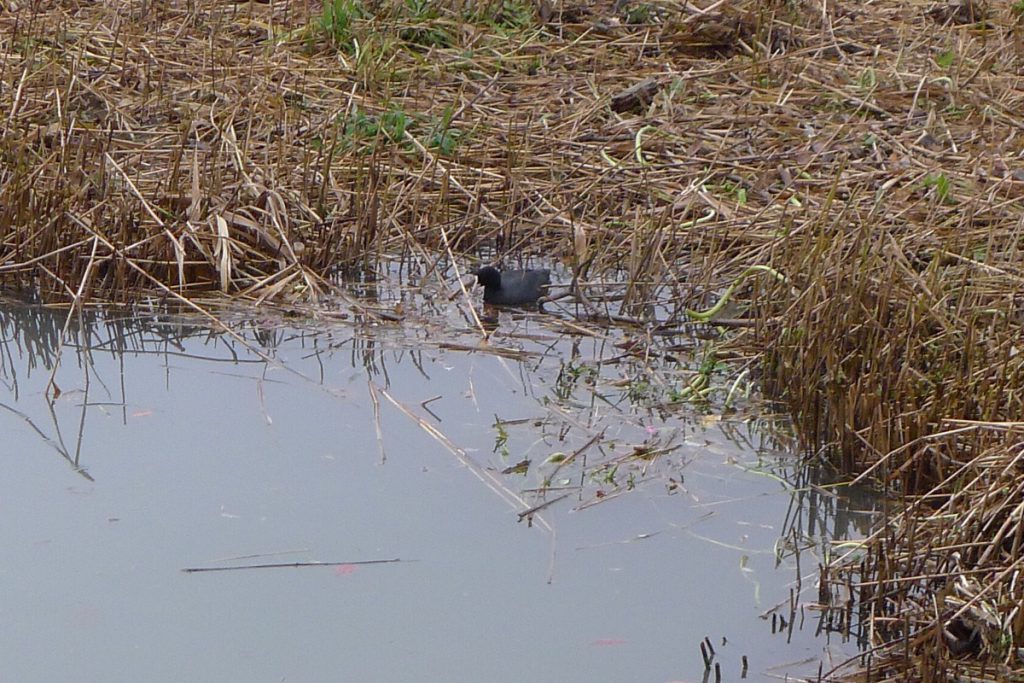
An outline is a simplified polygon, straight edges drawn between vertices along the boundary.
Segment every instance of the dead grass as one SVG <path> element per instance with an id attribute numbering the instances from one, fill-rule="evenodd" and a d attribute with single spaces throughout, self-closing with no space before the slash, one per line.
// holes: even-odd
<path id="1" fill-rule="evenodd" d="M 660 303 L 660 324 L 678 325 L 752 265 L 769 266 L 786 279 L 754 276 L 736 290 L 755 326 L 732 337 L 738 347 L 763 349 L 765 386 L 791 406 L 806 444 L 823 444 L 841 467 L 874 475 L 911 506 L 866 544 L 867 563 L 829 567 L 828 576 L 856 573 L 869 592 L 863 624 L 874 647 L 893 641 L 893 614 L 915 647 L 889 651 L 888 666 L 932 681 L 956 665 L 936 634 L 986 599 L 1000 624 L 973 653 L 1016 668 L 1021 635 L 1016 576 L 1020 533 L 1019 429 L 1024 383 L 1021 338 L 1024 272 L 1022 19 L 1016 4 L 905 2 L 704 2 L 707 11 L 677 0 L 587 3 L 568 0 L 459 2 L 287 2 L 6 2 L 0 14 L 0 278 L 69 300 L 125 300 L 156 291 L 187 298 L 212 290 L 256 301 L 314 299 L 335 267 L 409 252 L 443 260 L 448 253 L 504 258 L 539 255 L 561 259 L 585 281 L 625 274 L 631 282 L 620 312 L 635 320 L 650 319 Z M 981 598 L 965 610 L 949 607 L 962 575 Z M 960 424 L 978 424 L 974 440 L 949 435 Z M 979 504 L 985 512 L 956 527 Z M 636 98 L 621 95 L 641 83 Z"/>
<path id="2" fill-rule="evenodd" d="M 857 551 L 839 558 L 823 572 L 823 591 L 833 625 L 839 630 L 853 632 L 872 649 L 857 664 L 870 681 L 1020 680 L 1024 617 L 1021 613 L 1024 591 L 1020 581 L 1024 529 L 1020 522 L 1024 503 L 1022 469 L 1024 423 L 986 424 L 950 420 L 943 431 L 921 440 L 936 459 L 949 465 L 949 475 L 899 509 Z M 850 586 L 856 586 L 856 601 L 834 599 L 839 595 L 849 595 Z"/>

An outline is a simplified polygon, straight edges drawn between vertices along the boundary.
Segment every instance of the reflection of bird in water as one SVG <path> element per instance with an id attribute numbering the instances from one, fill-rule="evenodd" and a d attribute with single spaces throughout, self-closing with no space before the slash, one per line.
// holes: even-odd
<path id="1" fill-rule="evenodd" d="M 550 271 L 546 269 L 518 270 L 501 272 L 491 266 L 485 266 L 474 271 L 479 285 L 484 287 L 484 302 L 493 305 L 515 305 L 535 303 L 546 294 L 547 287 L 550 283 Z"/>

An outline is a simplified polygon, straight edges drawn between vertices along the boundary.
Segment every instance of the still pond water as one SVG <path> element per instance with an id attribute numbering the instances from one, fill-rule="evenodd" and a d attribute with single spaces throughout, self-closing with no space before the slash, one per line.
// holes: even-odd
<path id="1" fill-rule="evenodd" d="M 699 361 L 700 339 L 658 339 L 662 354 L 636 354 L 623 331 L 583 334 L 557 315 L 503 311 L 488 343 L 464 315 L 422 310 L 401 322 L 369 323 L 357 315 L 292 319 L 235 316 L 229 333 L 205 328 L 198 319 L 146 312 L 88 311 L 66 323 L 67 311 L 11 304 L 0 307 L 0 427 L 4 433 L 3 540 L 0 662 L 9 681 L 701 681 L 706 673 L 698 645 L 708 637 L 724 680 L 739 680 L 747 657 L 746 680 L 776 680 L 826 669 L 855 650 L 837 634 L 818 634 L 816 570 L 824 546 L 864 534 L 871 502 L 825 492 L 783 447 L 785 427 L 748 406 L 733 412 L 665 403 L 673 371 Z M 184 569 L 313 562 L 339 564 L 188 573 Z M 773 631 L 772 613 L 788 618 L 795 603 L 796 624 Z M 48 401 L 51 375 L 59 395 Z"/>

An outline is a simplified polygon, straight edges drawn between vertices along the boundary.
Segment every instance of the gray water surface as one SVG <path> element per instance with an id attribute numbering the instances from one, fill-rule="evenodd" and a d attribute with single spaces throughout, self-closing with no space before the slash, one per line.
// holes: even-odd
<path id="1" fill-rule="evenodd" d="M 656 361 L 623 353 L 623 331 L 584 337 L 537 313 L 503 313 L 489 343 L 469 324 L 425 318 L 396 323 L 300 320 L 287 327 L 270 317 L 232 322 L 242 341 L 193 319 L 146 312 L 89 311 L 65 324 L 67 311 L 11 305 L 0 308 L 0 427 L 3 431 L 2 539 L 0 620 L 3 681 L 700 681 L 705 674 L 698 643 L 709 636 L 725 680 L 739 680 L 744 654 L 750 681 L 815 672 L 855 652 L 841 637 L 816 634 L 817 564 L 824 544 L 861 534 L 870 517 L 850 510 L 850 499 L 814 488 L 776 437 L 786 429 L 751 405 L 734 414 L 661 400 L 669 394 L 651 365 L 687 365 L 699 353 L 700 341 L 680 339 L 672 356 Z M 187 573 L 182 569 L 301 562 L 353 563 L 389 559 L 401 562 Z M 771 614 L 788 617 L 794 603 L 799 624 L 773 634 Z M 58 356 L 55 401 L 47 386 Z M 523 510 L 553 500 L 551 505 L 520 520 Z M 529 459 L 526 474 L 501 471 Z"/>

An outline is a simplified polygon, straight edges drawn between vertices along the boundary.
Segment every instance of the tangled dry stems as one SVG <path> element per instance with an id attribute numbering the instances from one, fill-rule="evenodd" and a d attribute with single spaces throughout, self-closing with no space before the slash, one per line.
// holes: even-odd
<path id="1" fill-rule="evenodd" d="M 1018 429 L 1004 428 L 1022 415 L 1022 136 L 1021 19 L 1017 5 L 883 1 L 870 3 L 716 2 L 700 7 L 675 0 L 643 2 L 357 2 L 173 3 L 5 0 L 0 11 L 0 272 L 7 282 L 78 300 L 125 300 L 153 290 L 188 297 L 213 289 L 241 298 L 309 299 L 327 287 L 325 277 L 339 265 L 404 254 L 552 254 L 591 280 L 613 271 L 630 279 L 623 311 L 642 318 L 657 301 L 670 319 L 681 320 L 751 265 L 769 265 L 786 279 L 760 278 L 741 290 L 757 325 L 732 341 L 765 350 L 765 384 L 790 405 L 807 443 L 825 442 L 843 468 L 871 471 L 913 506 L 868 542 L 869 632 L 883 644 L 890 615 L 913 610 L 905 636 L 935 646 L 889 662 L 930 678 L 952 665 L 950 648 L 918 636 L 949 628 L 950 611 L 913 598 L 915 590 L 956 592 L 958 576 L 974 577 L 1000 625 L 977 650 L 1011 666 L 1020 641 L 1016 571 L 1019 561 L 1020 506 Z M 945 439 L 955 420 L 990 425 L 984 445 Z M 980 499 L 991 517 L 954 526 Z M 849 563 L 828 572 L 858 572 L 860 564 Z M 946 512 L 923 516 L 922 504 Z"/>
<path id="2" fill-rule="evenodd" d="M 1021 643 L 1024 636 L 1024 586 L 1019 578 L 1024 564 L 1021 546 L 1024 541 L 1021 512 L 1024 507 L 1024 440 L 1024 422 L 1003 425 L 951 420 L 946 430 L 922 440 L 935 457 L 953 465 L 949 475 L 922 495 L 914 497 L 867 540 L 863 550 L 839 560 L 822 574 L 825 600 L 856 584 L 857 603 L 835 604 L 833 617 L 848 621 L 873 648 L 871 655 L 862 661 L 869 681 L 1019 680 L 1021 665 Z"/>

